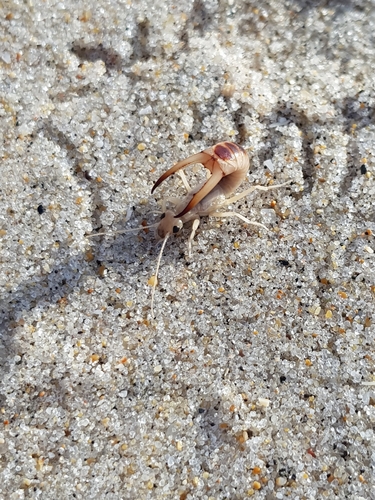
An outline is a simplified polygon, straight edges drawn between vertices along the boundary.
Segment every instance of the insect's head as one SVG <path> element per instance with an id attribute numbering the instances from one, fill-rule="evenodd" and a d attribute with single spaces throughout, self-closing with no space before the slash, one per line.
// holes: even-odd
<path id="1" fill-rule="evenodd" d="M 183 223 L 181 219 L 176 218 L 174 213 L 168 209 L 166 212 L 162 214 L 161 219 L 159 223 L 156 228 L 156 233 L 157 239 L 164 239 L 168 236 L 173 234 L 177 234 L 183 228 Z"/>

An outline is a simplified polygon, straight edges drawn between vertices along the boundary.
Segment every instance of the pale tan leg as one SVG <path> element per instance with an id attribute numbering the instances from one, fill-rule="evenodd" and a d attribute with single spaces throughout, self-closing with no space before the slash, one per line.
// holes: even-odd
<path id="1" fill-rule="evenodd" d="M 189 184 L 186 176 L 182 170 L 178 171 L 179 174 L 186 190 L 189 192 L 191 191 L 191 188 Z"/>
<path id="2" fill-rule="evenodd" d="M 240 219 L 246 223 L 249 224 L 261 227 L 267 231 L 270 231 L 267 227 L 262 224 L 255 221 L 250 220 L 243 216 L 243 215 L 236 212 L 228 211 L 230 212 L 216 212 L 210 213 L 210 216 L 221 217 L 229 217 L 234 216 Z"/>
<path id="3" fill-rule="evenodd" d="M 256 190 L 263 191 L 267 191 L 275 189 L 280 188 L 289 184 L 290 184 L 291 181 L 285 181 L 287 182 L 278 185 L 266 186 L 262 186 L 258 185 L 254 186 L 230 198 L 226 199 L 223 205 L 228 205 L 234 203 L 239 200 L 247 196 L 251 193 Z"/>
<path id="4" fill-rule="evenodd" d="M 200 219 L 198 218 L 196 219 L 194 219 L 192 226 L 192 230 L 188 240 L 188 255 L 190 259 L 192 255 L 192 242 L 195 236 L 195 235 L 200 223 Z"/>

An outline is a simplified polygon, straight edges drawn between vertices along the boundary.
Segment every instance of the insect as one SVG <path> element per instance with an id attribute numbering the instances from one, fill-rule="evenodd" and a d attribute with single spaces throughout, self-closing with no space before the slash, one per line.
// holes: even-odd
<path id="1" fill-rule="evenodd" d="M 246 223 L 261 227 L 268 231 L 267 227 L 260 223 L 248 219 L 241 214 L 233 211 L 219 211 L 224 207 L 230 205 L 247 196 L 255 190 L 266 191 L 288 185 L 290 181 L 280 184 L 266 187 L 257 185 L 253 186 L 237 195 L 228 198 L 240 185 L 246 177 L 250 166 L 249 158 L 246 152 L 241 146 L 231 142 L 221 142 L 199 153 L 193 155 L 177 163 L 164 173 L 155 183 L 151 191 L 152 194 L 158 186 L 174 173 L 179 172 L 187 193 L 185 197 L 167 199 L 163 202 L 164 208 L 160 221 L 152 225 L 130 230 L 116 231 L 120 233 L 148 228 L 155 228 L 156 239 L 162 243 L 156 266 L 151 297 L 151 314 L 154 318 L 154 300 L 157 283 L 157 279 L 162 256 L 167 240 L 171 235 L 179 233 L 186 222 L 192 222 L 191 232 L 188 241 L 188 253 L 191 258 L 192 243 L 200 222 L 200 217 L 206 216 L 223 217 L 236 217 Z M 193 188 L 191 188 L 182 169 L 196 163 L 200 163 L 212 173 L 207 180 Z M 172 203 L 173 209 L 165 209 L 166 202 Z M 105 233 L 97 233 L 96 236 Z"/>

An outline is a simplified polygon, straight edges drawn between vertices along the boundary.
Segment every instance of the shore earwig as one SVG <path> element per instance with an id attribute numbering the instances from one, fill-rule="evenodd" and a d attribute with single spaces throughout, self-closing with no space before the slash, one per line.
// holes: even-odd
<path id="1" fill-rule="evenodd" d="M 159 269 L 163 252 L 167 241 L 170 236 L 179 232 L 187 222 L 192 222 L 192 227 L 188 242 L 188 253 L 191 257 L 192 242 L 199 225 L 201 216 L 228 217 L 236 217 L 248 224 L 259 226 L 268 231 L 267 227 L 260 223 L 248 219 L 241 214 L 231 211 L 217 211 L 245 197 L 256 190 L 265 191 L 282 187 L 290 183 L 290 180 L 282 184 L 265 187 L 256 185 L 238 194 L 228 198 L 240 185 L 247 175 L 249 168 L 249 158 L 245 150 L 240 146 L 231 142 L 222 142 L 199 153 L 193 155 L 177 163 L 164 173 L 154 184 L 151 193 L 165 180 L 178 171 L 180 175 L 187 192 L 186 196 L 182 198 L 173 198 L 165 200 L 174 204 L 174 209 L 165 210 L 165 201 L 161 219 L 158 223 L 143 227 L 115 232 L 120 233 L 129 232 L 149 228 L 155 228 L 156 239 L 163 242 L 158 258 L 153 283 L 151 298 L 151 314 L 154 318 L 153 307 Z M 195 163 L 200 163 L 211 172 L 211 176 L 204 182 L 191 189 L 182 169 Z M 92 236 L 102 235 L 107 233 L 98 233 Z"/>

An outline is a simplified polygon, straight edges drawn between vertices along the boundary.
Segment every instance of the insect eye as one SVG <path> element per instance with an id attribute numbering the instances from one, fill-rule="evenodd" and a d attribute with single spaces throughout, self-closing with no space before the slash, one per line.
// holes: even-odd
<path id="1" fill-rule="evenodd" d="M 179 232 L 180 231 L 180 227 L 176 226 L 173 226 L 173 233 L 175 234 Z"/>
<path id="2" fill-rule="evenodd" d="M 163 213 L 160 218 L 161 220 L 165 218 L 165 213 Z"/>

